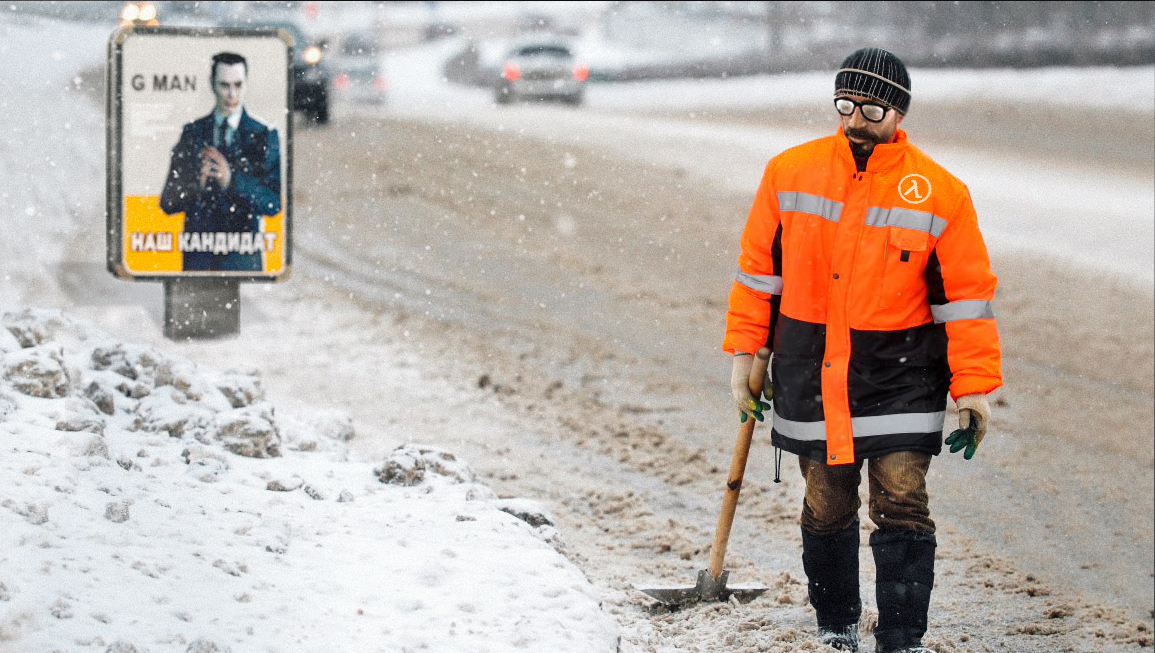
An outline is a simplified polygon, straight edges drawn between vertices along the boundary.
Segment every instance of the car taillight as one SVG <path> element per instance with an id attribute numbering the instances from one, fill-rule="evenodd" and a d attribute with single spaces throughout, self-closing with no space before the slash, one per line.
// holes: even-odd
<path id="1" fill-rule="evenodd" d="M 515 62 L 510 61 L 505 63 L 503 70 L 503 77 L 507 80 L 514 81 L 520 78 L 521 74 L 520 69 Z"/>
<path id="2" fill-rule="evenodd" d="M 589 78 L 590 72 L 589 67 L 578 63 L 573 70 L 573 76 L 576 80 L 585 82 Z"/>
<path id="3" fill-rule="evenodd" d="M 348 86 L 350 82 L 350 78 L 348 74 L 344 73 L 340 73 L 333 78 L 333 87 L 338 90 L 345 90 Z"/>
<path id="4" fill-rule="evenodd" d="M 388 86 L 388 82 L 385 76 L 378 74 L 374 76 L 374 88 L 379 91 L 385 91 Z"/>

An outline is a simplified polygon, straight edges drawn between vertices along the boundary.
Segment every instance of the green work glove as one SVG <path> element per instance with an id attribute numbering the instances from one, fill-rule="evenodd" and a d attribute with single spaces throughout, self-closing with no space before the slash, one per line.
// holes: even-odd
<path id="1" fill-rule="evenodd" d="M 755 358 L 752 354 L 737 352 L 733 357 L 733 362 L 731 384 L 732 395 L 740 411 L 740 421 L 744 423 L 751 417 L 763 422 L 765 418 L 763 412 L 771 407 L 769 403 L 754 397 L 749 388 L 749 379 Z M 768 398 L 772 398 L 772 386 L 768 374 L 764 379 L 764 387 L 763 394 Z"/>
<path id="2" fill-rule="evenodd" d="M 985 436 L 990 415 L 990 408 L 986 396 L 981 394 L 972 394 L 959 397 L 956 401 L 958 408 L 960 428 L 952 432 L 945 440 L 945 444 L 949 446 L 951 454 L 963 450 L 964 459 L 969 460 L 973 457 L 979 445 Z"/>
<path id="3" fill-rule="evenodd" d="M 945 440 L 945 444 L 950 446 L 950 453 L 956 453 L 961 450 L 964 450 L 964 459 L 968 460 L 972 458 L 977 449 L 978 445 L 973 428 L 968 427 L 957 429 L 950 434 Z"/>

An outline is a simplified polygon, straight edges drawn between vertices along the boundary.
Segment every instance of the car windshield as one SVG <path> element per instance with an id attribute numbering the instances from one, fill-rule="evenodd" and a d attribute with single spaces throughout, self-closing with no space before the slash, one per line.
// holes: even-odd
<path id="1" fill-rule="evenodd" d="M 545 45 L 536 45 L 519 48 L 516 52 L 516 55 L 522 57 L 561 59 L 569 58 L 571 55 L 568 49 L 559 46 Z"/>
<path id="2" fill-rule="evenodd" d="M 375 55 L 379 49 L 375 38 L 370 35 L 362 34 L 349 34 L 343 41 L 341 49 L 342 54 L 352 56 L 360 56 Z"/>

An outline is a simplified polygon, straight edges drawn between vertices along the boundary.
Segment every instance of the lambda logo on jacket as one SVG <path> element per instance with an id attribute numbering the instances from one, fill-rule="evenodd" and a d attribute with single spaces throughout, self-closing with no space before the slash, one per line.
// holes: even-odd
<path id="1" fill-rule="evenodd" d="M 932 189 L 928 180 L 921 175 L 915 174 L 910 174 L 902 178 L 898 185 L 898 191 L 904 200 L 912 204 L 919 204 L 925 201 L 930 197 Z"/>

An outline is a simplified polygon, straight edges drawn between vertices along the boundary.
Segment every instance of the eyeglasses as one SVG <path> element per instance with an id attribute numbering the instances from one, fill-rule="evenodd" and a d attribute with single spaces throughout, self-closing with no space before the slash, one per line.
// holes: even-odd
<path id="1" fill-rule="evenodd" d="M 844 97 L 838 97 L 834 99 L 834 104 L 838 113 L 844 116 L 852 116 L 856 107 L 860 108 L 861 115 L 868 121 L 873 123 L 877 123 L 882 121 L 891 107 L 886 106 L 874 103 L 860 102 Z"/>

